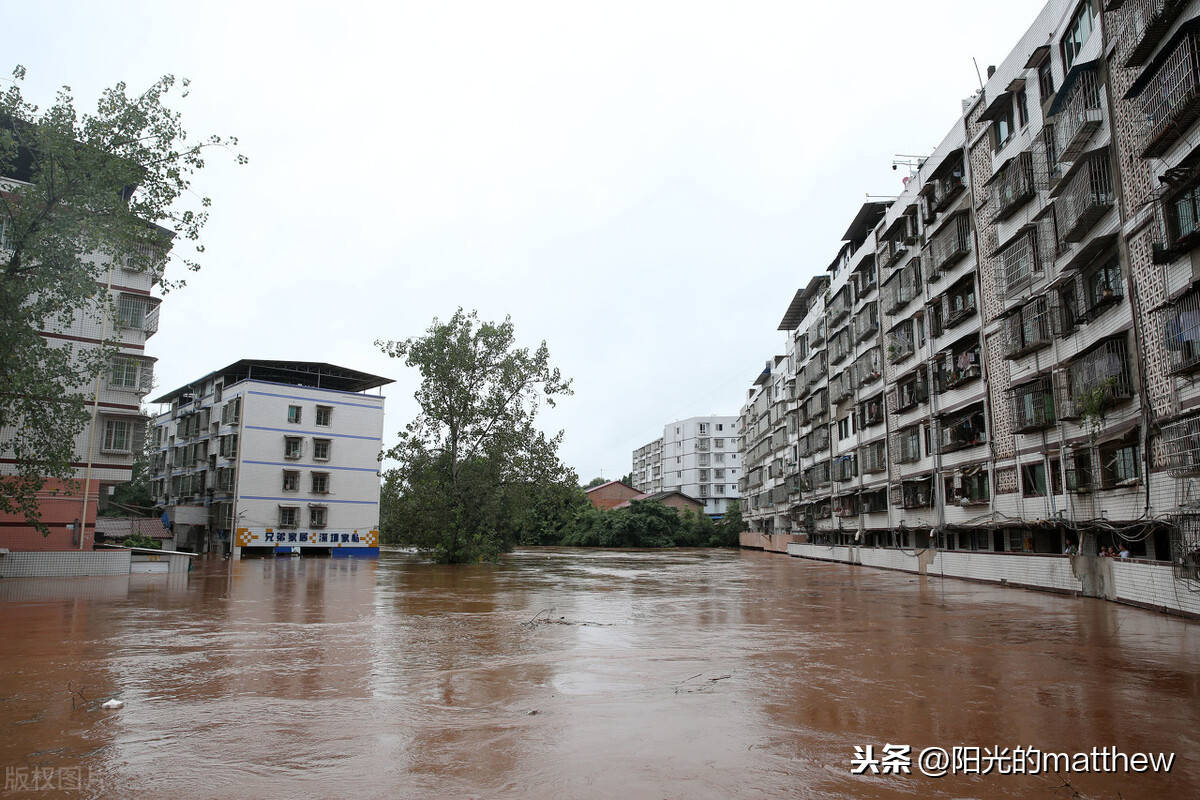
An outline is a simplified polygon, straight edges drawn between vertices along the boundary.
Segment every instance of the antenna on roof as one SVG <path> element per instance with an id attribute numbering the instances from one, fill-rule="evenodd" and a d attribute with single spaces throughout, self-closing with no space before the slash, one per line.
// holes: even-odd
<path id="1" fill-rule="evenodd" d="M 978 66 L 977 60 L 972 56 L 972 60 L 977 75 L 977 79 L 979 83 L 981 92 L 984 88 L 984 85 L 982 77 L 980 72 Z"/>

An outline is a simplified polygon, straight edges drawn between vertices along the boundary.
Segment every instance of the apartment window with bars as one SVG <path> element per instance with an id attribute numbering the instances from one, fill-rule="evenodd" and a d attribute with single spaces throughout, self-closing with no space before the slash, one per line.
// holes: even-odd
<path id="1" fill-rule="evenodd" d="M 283 528 L 294 528 L 298 526 L 299 508 L 294 506 L 279 506 L 278 527 Z"/>
<path id="2" fill-rule="evenodd" d="M 1118 257 L 1114 251 L 1100 266 L 1094 268 L 1082 276 L 1087 313 L 1092 314 L 1123 298 L 1124 283 Z"/>
<path id="3" fill-rule="evenodd" d="M 331 439 L 313 438 L 313 456 L 314 460 L 326 461 L 330 459 L 331 445 Z"/>
<path id="4" fill-rule="evenodd" d="M 1069 71 L 1079 53 L 1097 25 L 1097 0 L 1083 0 L 1071 20 L 1061 42 L 1061 49 L 1065 71 Z"/>
<path id="5" fill-rule="evenodd" d="M 328 510 L 326 506 L 309 506 L 310 523 L 310 527 L 315 528 L 325 528 L 327 524 Z"/>
<path id="6" fill-rule="evenodd" d="M 302 414 L 302 407 L 297 405 L 289 405 L 287 413 L 287 422 L 293 424 L 298 424 L 301 422 Z"/>
<path id="7" fill-rule="evenodd" d="M 1115 488 L 1136 483 L 1140 478 L 1139 455 L 1139 446 L 1135 443 L 1117 443 L 1100 448 L 1101 479 L 1103 488 Z"/>
<path id="8" fill-rule="evenodd" d="M 222 407 L 222 424 L 237 424 L 240 420 L 240 397 L 236 397 Z"/>
<path id="9" fill-rule="evenodd" d="M 297 470 L 284 470 L 282 473 L 282 491 L 289 492 L 295 492 L 299 490 L 300 472 Z"/>
<path id="10" fill-rule="evenodd" d="M 302 442 L 302 438 L 294 436 L 284 436 L 284 458 L 294 460 L 301 458 Z"/>
<path id="11" fill-rule="evenodd" d="M 1021 466 L 1022 492 L 1024 497 L 1042 497 L 1046 495 L 1046 476 L 1044 463 L 1037 462 Z"/>
<path id="12" fill-rule="evenodd" d="M 1190 373 L 1200 367 L 1200 291 L 1192 291 L 1180 298 L 1172 304 L 1157 311 L 1157 313 L 1170 360 L 1172 372 L 1176 374 Z"/>
<path id="13" fill-rule="evenodd" d="M 120 327 L 139 330 L 145 329 L 148 304 L 144 298 L 132 295 L 123 294 L 119 296 L 117 310 L 117 322 Z"/>
<path id="14" fill-rule="evenodd" d="M 107 452 L 118 452 L 123 453 L 130 452 L 132 448 L 132 423 L 128 420 L 115 420 L 111 419 L 105 421 L 104 427 L 103 450 Z"/>
<path id="15" fill-rule="evenodd" d="M 236 458 L 238 450 L 238 434 L 231 434 L 220 437 L 220 456 L 228 458 Z"/>
<path id="16" fill-rule="evenodd" d="M 115 356 L 110 360 L 109 379 L 110 388 L 137 390 L 148 387 L 150 371 L 150 363 L 143 363 L 140 359 L 123 356 Z"/>

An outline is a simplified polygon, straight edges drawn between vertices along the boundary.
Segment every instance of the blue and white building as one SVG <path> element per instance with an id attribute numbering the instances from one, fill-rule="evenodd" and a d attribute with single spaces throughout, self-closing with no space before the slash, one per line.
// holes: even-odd
<path id="1" fill-rule="evenodd" d="M 155 399 L 168 407 L 156 417 L 152 438 L 152 493 L 171 525 L 179 548 L 198 552 L 269 553 L 329 554 L 335 556 L 377 556 L 384 397 L 378 391 L 392 380 L 320 362 L 241 360 Z"/>

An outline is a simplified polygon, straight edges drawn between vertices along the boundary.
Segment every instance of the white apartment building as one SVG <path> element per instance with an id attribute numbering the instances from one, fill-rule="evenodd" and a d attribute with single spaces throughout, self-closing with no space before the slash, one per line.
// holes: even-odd
<path id="1" fill-rule="evenodd" d="M 742 473 L 736 416 L 708 416 L 683 419 L 664 425 L 663 437 L 633 452 L 633 486 L 644 492 L 677 491 L 704 502 L 706 514 L 716 517 L 723 516 L 731 500 L 739 498 L 738 480 Z"/>
<path id="2" fill-rule="evenodd" d="M 388 379 L 325 363 L 281 361 L 242 360 L 202 377 L 154 400 L 170 407 L 155 418 L 152 493 L 173 524 L 179 548 L 203 552 L 224 550 L 239 558 L 243 551 L 332 555 L 336 557 L 377 555 L 380 487 L 378 457 L 382 448 L 384 396 L 367 392 L 392 382 Z"/>

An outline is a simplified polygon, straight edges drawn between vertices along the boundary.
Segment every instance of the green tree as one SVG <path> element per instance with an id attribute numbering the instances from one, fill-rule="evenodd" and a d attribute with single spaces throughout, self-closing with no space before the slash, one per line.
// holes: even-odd
<path id="1" fill-rule="evenodd" d="M 165 254 L 172 241 L 187 240 L 196 254 L 204 252 L 199 237 L 208 217 L 209 199 L 194 196 L 191 179 L 203 167 L 206 148 L 235 146 L 237 139 L 213 136 L 193 141 L 183 128 L 180 114 L 167 105 L 177 87 L 173 76 L 164 76 L 140 94 L 128 95 L 123 82 L 103 93 L 94 112 L 80 114 L 68 86 L 60 89 L 53 104 L 43 110 L 25 100 L 20 89 L 25 70 L 17 66 L 10 86 L 0 97 L 0 272 L 0 451 L 16 460 L 15 470 L 0 476 L 0 511 L 19 514 L 45 534 L 49 531 L 39 518 L 37 495 L 48 478 L 71 480 L 75 441 L 89 417 L 84 400 L 114 351 L 112 345 L 82 347 L 62 340 L 52 345 L 38 332 L 67 325 L 81 313 L 103 322 L 115 314 L 106 280 L 113 260 L 152 272 L 165 288 L 176 286 L 163 278 Z M 191 271 L 200 266 L 192 254 L 177 255 Z M 177 88 L 187 96 L 187 80 Z"/>
<path id="2" fill-rule="evenodd" d="M 440 562 L 459 563 L 496 559 L 518 542 L 516 512 L 520 497 L 552 486 L 577 487 L 578 477 L 558 459 L 562 431 L 550 438 L 534 425 L 541 402 L 554 406 L 556 398 L 572 393 L 570 383 L 551 362 L 545 341 L 534 351 L 517 346 L 511 318 L 501 323 L 481 322 L 476 312 L 465 313 L 461 308 L 446 323 L 435 319 L 424 336 L 398 341 L 376 341 L 383 352 L 419 370 L 422 380 L 414 396 L 421 411 L 400 435 L 399 443 L 385 454 L 399 463 L 385 481 L 396 496 L 385 508 L 388 534 L 393 540 L 431 550 Z"/>
<path id="3" fill-rule="evenodd" d="M 601 477 L 595 477 L 588 482 L 584 487 L 584 489 L 590 489 L 603 484 L 607 482 L 605 478 Z"/>
<path id="4" fill-rule="evenodd" d="M 740 533 L 746 530 L 747 526 L 743 518 L 739 500 L 730 500 L 720 522 L 716 524 L 715 537 L 713 541 L 713 546 L 730 547 L 738 547 L 740 542 Z"/>
<path id="5" fill-rule="evenodd" d="M 633 485 L 632 473 L 628 473 L 620 477 L 620 481 L 625 484 L 631 486 Z"/>
<path id="6" fill-rule="evenodd" d="M 125 538 L 121 543 L 127 547 L 139 547 L 146 548 L 161 549 L 162 545 L 161 541 L 141 534 L 135 534 Z"/>

